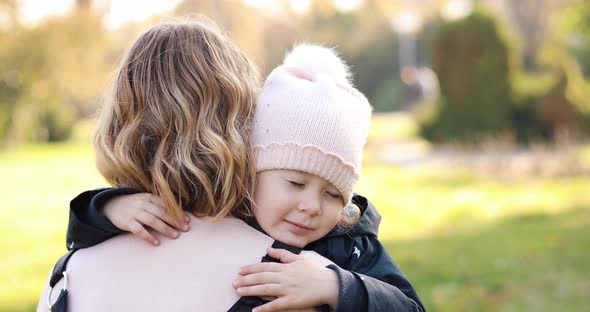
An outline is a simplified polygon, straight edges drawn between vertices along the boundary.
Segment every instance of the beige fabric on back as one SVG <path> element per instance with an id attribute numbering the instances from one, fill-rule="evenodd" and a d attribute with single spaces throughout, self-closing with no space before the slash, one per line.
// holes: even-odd
<path id="1" fill-rule="evenodd" d="M 258 262 L 266 253 L 266 249 L 274 240 L 235 218 L 226 218 L 218 222 L 212 222 L 207 218 L 191 218 L 191 230 L 175 240 L 158 237 L 161 242 L 160 246 L 155 247 L 130 234 L 118 236 L 96 246 L 80 250 L 72 256 L 67 268 L 69 297 L 68 301 L 69 311 L 209 311 L 225 311 L 239 299 L 231 285 L 241 266 Z M 46 307 L 48 288 L 46 283 L 37 311 L 48 311 Z M 329 264 L 327 260 L 316 254 L 307 252 L 306 254 L 324 265 Z M 57 284 L 52 296 L 52 302 L 55 302 L 64 279 Z"/>

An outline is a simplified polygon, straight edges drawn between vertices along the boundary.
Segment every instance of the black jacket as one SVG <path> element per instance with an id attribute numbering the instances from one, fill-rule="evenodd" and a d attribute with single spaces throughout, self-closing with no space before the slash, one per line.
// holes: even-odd
<path id="1" fill-rule="evenodd" d="M 306 246 L 305 250 L 313 250 L 337 264 L 328 266 L 338 274 L 339 282 L 339 294 L 337 311 L 401 311 L 425 311 L 417 293 L 377 238 L 378 229 L 381 217 L 376 208 L 363 197 L 355 194 L 352 201 L 361 208 L 362 214 L 357 224 L 348 229 L 337 227 L 324 237 Z M 136 189 L 124 188 L 114 188 L 110 189 L 100 189 L 83 192 L 70 202 L 70 216 L 67 234 L 67 249 L 91 247 L 125 231 L 116 228 L 98 209 L 109 199 L 121 195 L 139 193 Z"/>

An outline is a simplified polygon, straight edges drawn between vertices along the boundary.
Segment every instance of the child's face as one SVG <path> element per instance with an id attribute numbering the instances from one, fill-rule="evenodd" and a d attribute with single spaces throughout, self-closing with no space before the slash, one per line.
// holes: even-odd
<path id="1" fill-rule="evenodd" d="M 257 221 L 264 231 L 274 239 L 300 248 L 324 236 L 335 227 L 339 220 L 341 211 L 344 207 L 343 199 L 339 191 L 327 181 L 315 175 L 293 170 L 270 170 L 257 173 L 254 197 L 255 204 L 254 213 Z"/>

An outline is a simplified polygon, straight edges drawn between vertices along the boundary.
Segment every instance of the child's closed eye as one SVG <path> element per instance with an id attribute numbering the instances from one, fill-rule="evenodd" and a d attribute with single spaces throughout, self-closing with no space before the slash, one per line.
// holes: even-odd
<path id="1" fill-rule="evenodd" d="M 298 181 L 288 180 L 289 184 L 290 184 L 295 187 L 300 188 L 304 187 L 305 185 L 304 183 L 296 182 Z"/>
<path id="2" fill-rule="evenodd" d="M 333 199 L 340 199 L 343 197 L 339 194 L 341 193 L 337 193 L 328 191 L 325 193 Z"/>

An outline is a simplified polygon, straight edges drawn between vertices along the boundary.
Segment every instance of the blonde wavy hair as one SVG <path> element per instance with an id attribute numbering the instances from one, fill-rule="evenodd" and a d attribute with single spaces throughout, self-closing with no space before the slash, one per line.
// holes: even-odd
<path id="1" fill-rule="evenodd" d="M 199 216 L 210 216 L 217 220 L 229 214 L 241 218 L 251 216 L 252 192 L 256 172 L 250 142 L 250 124 L 260 86 L 259 73 L 249 59 L 211 22 L 193 20 L 180 22 L 168 22 L 154 26 L 139 37 L 126 54 L 118 71 L 111 94 L 100 114 L 94 136 L 94 144 L 99 172 L 113 185 L 119 187 L 129 187 L 158 195 L 163 199 L 167 211 L 180 223 L 183 209 Z"/>

